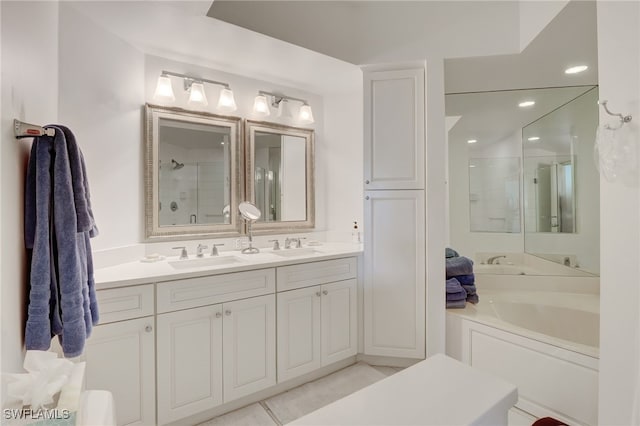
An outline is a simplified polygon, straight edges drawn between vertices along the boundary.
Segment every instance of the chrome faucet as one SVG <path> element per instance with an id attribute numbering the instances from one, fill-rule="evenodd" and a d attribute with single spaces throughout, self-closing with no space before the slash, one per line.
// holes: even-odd
<path id="1" fill-rule="evenodd" d="M 494 264 L 499 264 L 497 263 L 496 263 L 498 259 L 503 258 L 507 259 L 505 258 L 508 256 L 504 255 L 496 255 L 498 256 L 493 256 L 488 258 L 486 263 L 491 265 Z"/>
<path id="2" fill-rule="evenodd" d="M 204 250 L 208 248 L 208 245 L 198 244 L 196 251 L 196 255 L 199 259 L 200 258 L 204 256 Z"/>
<path id="3" fill-rule="evenodd" d="M 181 254 L 179 258 L 181 260 L 189 259 L 188 258 L 188 256 L 186 248 L 187 247 L 181 246 L 177 247 L 173 247 L 173 249 L 177 249 L 181 250 Z"/>

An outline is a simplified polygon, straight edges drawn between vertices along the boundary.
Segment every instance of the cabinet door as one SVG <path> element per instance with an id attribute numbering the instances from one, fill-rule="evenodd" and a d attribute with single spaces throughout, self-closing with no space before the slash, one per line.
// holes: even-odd
<path id="1" fill-rule="evenodd" d="M 414 190 L 412 191 L 370 191 L 365 193 L 365 248 L 364 307 L 365 353 L 371 355 L 417 358 L 425 358 L 425 219 L 424 191 Z"/>
<path id="2" fill-rule="evenodd" d="M 320 286 L 316 286 L 283 292 L 277 294 L 277 322 L 278 382 L 284 381 L 312 371 L 321 366 L 321 359 L 320 346 L 321 342 L 320 329 L 320 319 L 321 291 Z"/>
<path id="3" fill-rule="evenodd" d="M 153 316 L 98 326 L 93 329 L 91 336 L 86 343 L 84 355 L 77 359 L 86 361 L 85 380 L 86 388 L 90 390 L 107 390 L 113 393 L 118 425 L 148 425 L 155 424 L 155 359 L 154 355 L 155 343 L 153 328 L 154 322 Z"/>
<path id="4" fill-rule="evenodd" d="M 157 326 L 158 424 L 166 424 L 222 404 L 222 304 L 157 315 Z"/>
<path id="5" fill-rule="evenodd" d="M 224 314 L 223 329 L 224 399 L 225 403 L 276 384 L 276 362 L 275 295 L 271 294 L 232 302 L 228 302 L 223 305 Z"/>
<path id="6" fill-rule="evenodd" d="M 365 190 L 392 189 L 424 189 L 425 137 L 424 80 L 424 68 L 388 71 L 364 71 L 364 168 Z"/>
<path id="7" fill-rule="evenodd" d="M 357 354 L 357 280 L 352 279 L 344 281 L 322 285 L 321 310 L 321 330 L 322 366 L 326 365 Z"/>

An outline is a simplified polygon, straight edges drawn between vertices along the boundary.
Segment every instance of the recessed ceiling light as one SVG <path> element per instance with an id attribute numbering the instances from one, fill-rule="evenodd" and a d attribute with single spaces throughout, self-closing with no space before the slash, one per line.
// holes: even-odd
<path id="1" fill-rule="evenodd" d="M 477 140 L 475 139 L 471 139 L 466 142 L 469 144 L 477 143 Z"/>
<path id="2" fill-rule="evenodd" d="M 588 69 L 588 66 L 586 65 L 578 65 L 580 66 L 576 66 L 568 68 L 565 70 L 565 74 L 576 74 L 584 71 Z"/>
<path id="3" fill-rule="evenodd" d="M 534 136 L 532 137 L 530 137 L 526 140 L 531 141 L 536 141 L 540 140 L 540 137 Z"/>
<path id="4" fill-rule="evenodd" d="M 519 105 L 518 106 L 522 108 L 531 106 L 535 105 L 535 101 L 526 101 L 519 103 Z"/>

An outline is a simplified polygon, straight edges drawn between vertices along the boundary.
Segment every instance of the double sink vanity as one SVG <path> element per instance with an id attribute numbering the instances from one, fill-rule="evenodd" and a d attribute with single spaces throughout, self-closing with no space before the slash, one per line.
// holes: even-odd
<path id="1" fill-rule="evenodd" d="M 320 246 L 261 251 L 256 254 L 242 254 L 236 251 L 181 260 L 176 257 L 150 263 L 136 261 L 96 270 L 95 274 L 101 321 L 87 342 L 84 358 L 87 362 L 87 388 L 111 390 L 116 400 L 118 424 L 162 424 L 198 422 L 297 385 L 313 377 L 314 372 L 328 372 L 353 362 L 358 351 L 358 286 L 361 245 L 346 243 L 324 243 Z"/>

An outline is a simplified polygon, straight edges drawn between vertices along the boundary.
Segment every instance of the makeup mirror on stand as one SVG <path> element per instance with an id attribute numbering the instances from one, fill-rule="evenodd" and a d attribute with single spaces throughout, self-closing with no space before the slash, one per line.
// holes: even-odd
<path id="1" fill-rule="evenodd" d="M 249 242 L 249 246 L 241 251 L 244 254 L 253 254 L 261 252 L 258 248 L 252 246 L 252 224 L 258 220 L 261 216 L 261 212 L 254 204 L 245 201 L 240 203 L 238 208 L 241 216 L 247 224 L 247 230 Z"/>

